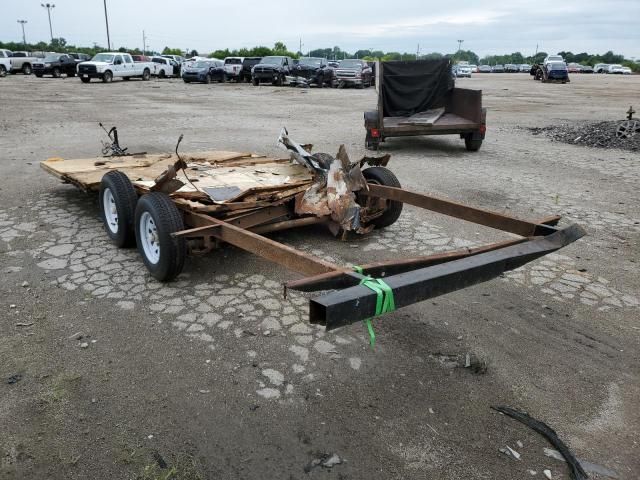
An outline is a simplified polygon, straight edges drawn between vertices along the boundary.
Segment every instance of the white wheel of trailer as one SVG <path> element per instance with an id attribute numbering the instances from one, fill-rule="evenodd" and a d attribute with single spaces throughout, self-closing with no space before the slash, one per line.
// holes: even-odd
<path id="1" fill-rule="evenodd" d="M 109 229 L 113 234 L 117 234 L 119 229 L 118 222 L 118 213 L 117 208 L 114 197 L 112 193 L 110 188 L 105 188 L 103 192 L 103 204 L 104 216 L 106 220 L 106 224 Z"/>
<path id="2" fill-rule="evenodd" d="M 154 265 L 158 263 L 160 259 L 160 247 L 158 231 L 157 227 L 153 218 L 149 212 L 143 212 L 139 224 L 139 233 L 144 253 L 148 261 Z"/>

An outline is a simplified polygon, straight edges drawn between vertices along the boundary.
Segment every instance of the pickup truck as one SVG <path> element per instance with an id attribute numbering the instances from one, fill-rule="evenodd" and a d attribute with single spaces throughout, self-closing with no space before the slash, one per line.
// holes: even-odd
<path id="1" fill-rule="evenodd" d="M 224 67 L 226 78 L 230 80 L 234 80 L 237 82 L 241 82 L 241 76 L 243 65 L 244 57 L 226 57 L 224 60 Z"/>
<path id="2" fill-rule="evenodd" d="M 349 85 L 353 85 L 357 88 L 366 88 L 372 85 L 373 80 L 372 79 L 373 73 L 371 68 L 366 61 L 355 59 L 345 59 L 340 62 L 336 70 L 336 78 L 339 88 Z"/>
<path id="3" fill-rule="evenodd" d="M 11 52 L 7 50 L 0 49 L 0 77 L 2 77 L 6 76 L 7 72 L 9 72 L 11 68 L 11 65 L 9 56 Z"/>
<path id="4" fill-rule="evenodd" d="M 290 57 L 284 56 L 267 56 L 262 59 L 260 63 L 254 66 L 252 70 L 252 83 L 256 86 L 263 82 L 268 82 L 281 87 L 286 81 L 286 77 L 291 75 L 291 70 L 293 66 L 293 61 Z"/>
<path id="5" fill-rule="evenodd" d="M 22 52 L 12 52 L 10 56 L 10 60 L 11 66 L 10 73 L 14 74 L 20 72 L 26 75 L 31 75 L 32 71 L 32 67 L 33 63 L 42 59 L 33 55 L 28 52 L 20 51 Z"/>
<path id="6" fill-rule="evenodd" d="M 124 80 L 128 80 L 132 78 L 140 78 L 146 81 L 150 79 L 154 66 L 152 62 L 134 62 L 130 54 L 115 52 L 97 53 L 90 61 L 78 63 L 78 75 L 83 83 L 89 83 L 92 78 L 100 79 L 105 83 L 109 83 L 115 78 L 121 78 Z"/>
<path id="7" fill-rule="evenodd" d="M 60 78 L 64 73 L 69 77 L 75 76 L 77 65 L 75 59 L 69 55 L 65 54 L 56 54 L 54 55 L 49 55 L 44 58 L 34 62 L 32 66 L 34 75 L 39 78 L 41 78 L 45 75 L 51 75 L 55 78 Z"/>
<path id="8" fill-rule="evenodd" d="M 177 74 L 178 68 L 177 63 L 172 59 L 160 56 L 155 56 L 151 58 L 152 68 L 151 74 L 160 78 L 172 77 Z"/>

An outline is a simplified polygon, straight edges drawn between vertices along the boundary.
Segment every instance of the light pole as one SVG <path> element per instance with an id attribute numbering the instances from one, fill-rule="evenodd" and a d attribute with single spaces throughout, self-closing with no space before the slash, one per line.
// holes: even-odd
<path id="1" fill-rule="evenodd" d="M 25 20 L 17 20 L 18 23 L 21 24 L 23 36 L 23 43 L 26 50 L 26 43 L 25 28 L 24 24 L 29 23 Z"/>
<path id="2" fill-rule="evenodd" d="M 107 7 L 106 0 L 104 0 L 104 5 L 105 19 L 107 36 L 108 48 L 109 52 L 111 50 L 110 43 L 109 25 L 108 20 Z"/>
<path id="3" fill-rule="evenodd" d="M 52 42 L 53 44 L 52 22 L 51 24 L 51 9 L 55 8 L 55 4 L 45 3 L 47 4 L 41 4 L 42 7 L 47 9 L 50 29 L 51 44 Z"/>
<path id="4" fill-rule="evenodd" d="M 458 44 L 459 44 L 458 48 L 458 52 L 460 52 L 462 43 L 465 41 L 463 40 L 457 40 Z"/>

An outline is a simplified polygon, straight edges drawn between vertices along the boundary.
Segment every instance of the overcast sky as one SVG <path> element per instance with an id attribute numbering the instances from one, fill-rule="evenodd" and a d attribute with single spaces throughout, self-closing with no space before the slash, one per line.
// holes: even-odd
<path id="1" fill-rule="evenodd" d="M 610 49 L 627 57 L 640 57 L 640 0 L 539 0 L 535 1 L 505 0 L 472 1 L 380 0 L 328 0 L 312 1 L 243 0 L 235 1 L 181 0 L 177 2 L 164 2 L 160 0 L 107 0 L 112 46 L 142 47 L 142 30 L 146 31 L 150 48 L 159 51 L 165 46 L 209 52 L 219 48 L 238 48 L 259 45 L 273 46 L 275 41 L 282 41 L 292 50 L 297 51 L 302 37 L 303 51 L 337 45 L 349 51 L 368 48 L 388 51 L 415 52 L 419 43 L 422 53 L 434 52 L 449 53 L 457 50 L 457 39 L 464 39 L 463 48 L 473 50 L 481 56 L 519 51 L 526 55 L 534 54 L 536 48 L 551 53 L 562 51 L 602 53 Z M 106 45 L 103 0 L 58 0 L 52 12 L 53 34 L 77 45 Z M 21 41 L 22 35 L 18 19 L 26 20 L 27 42 L 49 41 L 49 29 L 46 9 L 41 7 L 41 0 L 0 0 L 0 39 L 4 41 Z"/>

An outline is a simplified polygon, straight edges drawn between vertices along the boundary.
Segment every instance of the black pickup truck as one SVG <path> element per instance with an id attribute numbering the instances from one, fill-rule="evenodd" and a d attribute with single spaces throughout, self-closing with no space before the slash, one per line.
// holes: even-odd
<path id="1" fill-rule="evenodd" d="M 75 59 L 69 55 L 64 54 L 47 55 L 44 59 L 40 59 L 32 64 L 33 73 L 39 78 L 43 77 L 45 75 L 51 75 L 55 78 L 60 78 L 64 73 L 69 77 L 75 76 L 76 72 L 77 64 Z"/>
<path id="2" fill-rule="evenodd" d="M 334 86 L 335 72 L 333 68 L 329 66 L 326 58 L 312 57 L 302 57 L 292 69 L 292 75 L 306 79 L 311 84 L 313 84 L 321 88 L 326 85 L 330 87 Z"/>
<path id="3" fill-rule="evenodd" d="M 242 68 L 240 74 L 240 78 L 239 78 L 241 82 L 251 82 L 252 78 L 252 68 L 256 65 L 260 63 L 263 57 L 244 57 L 242 64 Z"/>
<path id="4" fill-rule="evenodd" d="M 277 86 L 281 86 L 286 82 L 286 77 L 291 75 L 291 69 L 293 66 L 293 61 L 290 57 L 284 56 L 267 56 L 262 59 L 259 64 L 255 65 L 252 71 L 252 81 L 253 85 L 258 86 L 260 83 L 267 82 Z"/>

